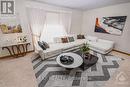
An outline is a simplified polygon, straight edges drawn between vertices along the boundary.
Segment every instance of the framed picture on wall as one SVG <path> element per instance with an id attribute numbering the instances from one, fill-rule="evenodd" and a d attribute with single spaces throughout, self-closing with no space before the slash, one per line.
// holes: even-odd
<path id="1" fill-rule="evenodd" d="M 4 34 L 17 33 L 22 33 L 22 28 L 20 24 L 19 18 L 17 17 L 10 17 L 6 18 L 0 18 L 0 31 Z"/>
<path id="2" fill-rule="evenodd" d="M 96 18 L 95 31 L 96 32 L 109 34 L 120 35 L 122 34 L 125 24 L 127 16 L 114 16 L 112 17 L 108 17 Z"/>

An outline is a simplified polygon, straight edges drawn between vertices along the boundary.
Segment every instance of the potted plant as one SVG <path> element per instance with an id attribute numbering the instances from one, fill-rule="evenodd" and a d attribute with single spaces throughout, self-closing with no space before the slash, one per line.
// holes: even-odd
<path id="1" fill-rule="evenodd" d="M 89 51 L 90 53 L 90 49 L 88 44 L 86 43 L 84 44 L 83 45 L 80 49 L 81 53 L 82 51 L 82 56 L 86 58 L 89 58 L 90 56 Z"/>

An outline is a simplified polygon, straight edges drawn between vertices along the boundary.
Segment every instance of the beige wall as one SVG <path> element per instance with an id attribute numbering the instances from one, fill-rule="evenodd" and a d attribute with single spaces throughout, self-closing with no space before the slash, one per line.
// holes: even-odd
<path id="1" fill-rule="evenodd" d="M 126 3 L 128 4 L 123 4 L 111 6 L 97 9 L 92 10 L 88 11 L 85 11 L 83 14 L 83 18 L 82 33 L 84 34 L 96 36 L 100 38 L 110 40 L 115 41 L 116 45 L 115 44 L 115 49 L 121 51 L 128 53 L 130 53 L 130 3 Z M 100 33 L 95 33 L 94 31 L 95 27 L 95 23 L 96 17 L 103 17 L 107 16 L 105 17 L 110 16 L 127 16 L 127 19 L 123 32 L 124 33 L 120 36 L 113 35 Z"/>

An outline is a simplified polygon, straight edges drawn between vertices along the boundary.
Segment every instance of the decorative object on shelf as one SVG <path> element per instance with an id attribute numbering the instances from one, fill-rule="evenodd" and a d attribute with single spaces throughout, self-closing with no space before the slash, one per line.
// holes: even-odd
<path id="1" fill-rule="evenodd" d="M 104 33 L 108 34 L 121 35 L 123 31 L 123 27 L 124 28 L 127 16 L 116 16 L 114 17 L 108 17 L 96 18 L 95 32 Z"/>
<path id="2" fill-rule="evenodd" d="M 65 65 L 70 65 L 74 63 L 74 58 L 70 56 L 64 55 L 60 57 L 60 62 Z"/>
<path id="3" fill-rule="evenodd" d="M 21 43 L 26 43 L 27 41 L 27 35 L 20 35 L 22 36 L 18 36 L 17 39 L 18 41 L 16 42 Z"/>
<path id="4" fill-rule="evenodd" d="M 90 52 L 89 54 L 90 49 L 88 44 L 87 43 L 83 44 L 83 45 L 80 49 L 81 53 L 82 51 L 82 56 L 86 58 L 90 58 Z"/>
<path id="5" fill-rule="evenodd" d="M 12 45 L 16 45 L 20 44 L 29 43 L 30 41 L 29 42 L 29 38 L 28 34 L 24 34 L 14 33 L 16 34 L 12 34 L 4 35 L 0 36 L 1 42 L 3 43 L 0 43 L 0 48 L 3 47 Z"/>

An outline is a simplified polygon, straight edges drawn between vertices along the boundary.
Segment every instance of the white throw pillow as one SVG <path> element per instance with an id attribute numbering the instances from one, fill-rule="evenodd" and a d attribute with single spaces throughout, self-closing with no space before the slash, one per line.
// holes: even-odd
<path id="1" fill-rule="evenodd" d="M 55 43 L 61 43 L 62 42 L 60 37 L 55 37 L 54 40 Z"/>
<path id="2" fill-rule="evenodd" d="M 69 34 L 68 37 L 73 37 L 75 41 L 76 39 L 77 41 L 77 35 L 75 34 Z"/>
<path id="3" fill-rule="evenodd" d="M 87 36 L 87 38 L 86 39 L 91 42 L 97 42 L 98 38 L 99 37 L 91 36 Z"/>

